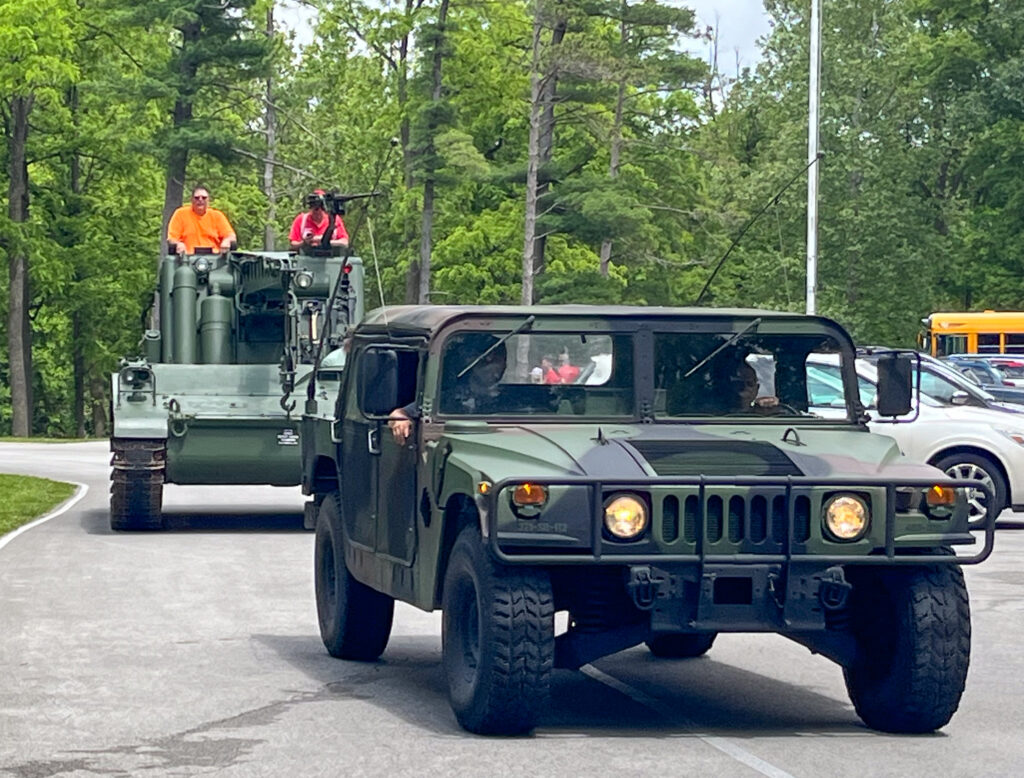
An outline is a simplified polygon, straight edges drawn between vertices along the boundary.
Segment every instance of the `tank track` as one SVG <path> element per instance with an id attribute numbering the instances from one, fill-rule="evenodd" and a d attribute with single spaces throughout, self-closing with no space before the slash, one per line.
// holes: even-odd
<path id="1" fill-rule="evenodd" d="M 110 495 L 110 528 L 116 531 L 154 530 L 163 529 L 162 498 L 166 458 L 166 440 L 111 439 L 112 464 Z"/>

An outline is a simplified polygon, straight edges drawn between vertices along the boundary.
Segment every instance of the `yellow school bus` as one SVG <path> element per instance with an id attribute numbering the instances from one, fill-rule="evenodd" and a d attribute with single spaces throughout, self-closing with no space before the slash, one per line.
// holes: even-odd
<path id="1" fill-rule="evenodd" d="M 943 356 L 956 353 L 997 354 L 1005 353 L 1024 354 L 1024 312 L 987 310 L 982 312 L 937 312 L 922 320 L 924 327 L 921 338 L 921 348 L 935 356 Z"/>

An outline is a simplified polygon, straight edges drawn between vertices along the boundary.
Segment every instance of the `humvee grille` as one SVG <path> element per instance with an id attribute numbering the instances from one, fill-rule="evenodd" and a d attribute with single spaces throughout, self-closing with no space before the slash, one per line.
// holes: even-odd
<path id="1" fill-rule="evenodd" d="M 706 495 L 704 512 L 705 540 L 710 543 L 718 543 L 725 539 L 734 544 L 748 543 L 758 545 L 770 540 L 773 545 L 785 546 L 788 525 L 785 495 L 781 491 L 777 494 L 727 495 L 713 493 Z M 682 525 L 682 540 L 688 544 L 695 544 L 698 538 L 699 498 L 697 494 L 689 494 L 682 498 L 674 494 L 663 497 L 661 504 L 661 539 L 666 543 L 673 543 L 680 538 L 680 520 Z M 811 501 L 807 495 L 793 495 L 793 541 L 804 544 L 810 539 Z"/>

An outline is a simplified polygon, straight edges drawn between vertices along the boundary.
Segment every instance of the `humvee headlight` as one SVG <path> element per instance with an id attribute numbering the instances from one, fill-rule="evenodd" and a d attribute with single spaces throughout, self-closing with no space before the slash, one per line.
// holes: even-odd
<path id="1" fill-rule="evenodd" d="M 950 487 L 945 487 L 936 485 L 927 489 L 924 494 L 925 512 L 932 519 L 945 519 L 952 515 L 957 501 L 957 491 Z"/>
<path id="2" fill-rule="evenodd" d="M 194 262 L 193 266 L 196 273 L 201 275 L 206 274 L 211 270 L 211 261 L 206 257 L 199 257 Z"/>
<path id="3" fill-rule="evenodd" d="M 648 519 L 646 506 L 643 500 L 636 495 L 626 494 L 612 496 L 605 501 L 604 514 L 604 526 L 614 538 L 624 540 L 631 540 L 640 536 L 646 528 Z"/>
<path id="4" fill-rule="evenodd" d="M 512 501 L 514 505 L 521 508 L 526 507 L 540 508 L 546 503 L 548 497 L 547 490 L 544 486 L 528 483 L 522 483 L 515 487 L 512 494 Z"/>
<path id="5" fill-rule="evenodd" d="M 298 288 L 303 289 L 307 289 L 312 286 L 314 279 L 313 274 L 307 270 L 302 270 L 295 274 L 295 283 Z"/>
<path id="6" fill-rule="evenodd" d="M 841 541 L 851 541 L 859 539 L 866 531 L 869 524 L 870 512 L 864 501 L 858 497 L 851 495 L 840 495 L 831 499 L 826 506 L 825 515 L 825 528 L 834 539 Z"/>

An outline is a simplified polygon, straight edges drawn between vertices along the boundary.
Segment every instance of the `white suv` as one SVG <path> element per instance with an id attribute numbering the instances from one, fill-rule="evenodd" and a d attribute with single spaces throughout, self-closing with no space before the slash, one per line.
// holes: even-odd
<path id="1" fill-rule="evenodd" d="M 857 359 L 856 365 L 861 401 L 872 417 L 869 426 L 873 432 L 885 434 L 895 439 L 902 452 L 911 459 L 932 464 L 956 478 L 975 479 L 986 484 L 995 496 L 994 504 L 990 506 L 983 491 L 972 492 L 971 500 L 971 520 L 981 519 L 991 509 L 997 516 L 1006 506 L 1016 510 L 1024 510 L 1024 414 L 943 402 L 923 392 L 915 420 L 894 423 L 881 419 L 873 409 L 877 374 L 875 366 L 865 359 Z M 832 404 L 842 397 L 839 366 L 823 355 L 807 365 L 807 387 L 810 410 L 820 416 L 845 415 L 845 404 L 841 409 Z"/>

